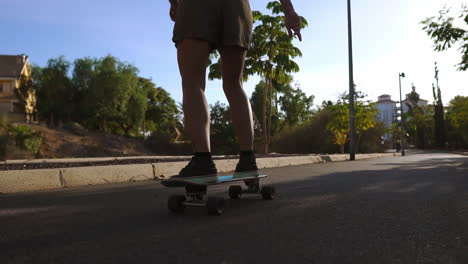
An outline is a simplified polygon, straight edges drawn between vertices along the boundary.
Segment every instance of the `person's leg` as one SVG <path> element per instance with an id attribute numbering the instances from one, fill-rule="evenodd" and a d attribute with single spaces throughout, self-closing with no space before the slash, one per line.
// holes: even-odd
<path id="1" fill-rule="evenodd" d="M 234 126 L 235 131 L 239 141 L 241 151 L 253 151 L 253 139 L 254 133 L 252 112 L 250 102 L 243 89 L 242 81 L 244 64 L 246 53 L 246 49 L 234 46 L 220 48 L 222 74 L 223 80 L 223 89 L 230 105 L 232 121 Z"/>
<path id="2" fill-rule="evenodd" d="M 254 133 L 252 111 L 249 99 L 243 89 L 242 81 L 244 64 L 247 49 L 235 46 L 227 46 L 220 49 L 221 59 L 221 65 L 223 80 L 223 89 L 230 105 L 230 112 L 235 131 L 240 144 L 240 159 L 235 172 L 253 171 L 257 170 L 255 156 L 253 152 L 253 147 Z"/>
<path id="3" fill-rule="evenodd" d="M 183 94 L 183 107 L 185 124 L 185 128 L 192 140 L 194 152 L 210 152 L 210 139 L 209 135 L 210 117 L 208 105 L 204 94 L 205 88 L 206 69 L 209 56 L 211 50 L 209 42 L 195 39 L 186 39 L 177 44 L 177 51 L 179 68 L 182 80 Z"/>
<path id="4" fill-rule="evenodd" d="M 194 156 L 189 164 L 179 173 L 179 177 L 186 177 L 216 174 L 217 172 L 215 165 L 211 157 L 210 148 L 210 117 L 208 105 L 204 94 L 205 88 L 206 69 L 209 56 L 211 49 L 209 42 L 195 39 L 184 39 L 177 43 L 177 49 L 179 68 L 182 80 L 183 94 L 183 106 L 185 127 L 192 141 Z"/>

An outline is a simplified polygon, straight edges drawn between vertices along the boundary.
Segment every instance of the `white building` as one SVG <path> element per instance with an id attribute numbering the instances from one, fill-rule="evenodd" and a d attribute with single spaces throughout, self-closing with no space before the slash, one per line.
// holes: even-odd
<path id="1" fill-rule="evenodd" d="M 378 97 L 378 101 L 376 104 L 376 108 L 379 110 L 378 117 L 381 122 L 383 122 L 388 129 L 391 129 L 393 123 L 394 123 L 396 112 L 397 114 L 396 108 L 397 110 L 397 102 L 396 102 L 392 100 L 390 95 L 385 94 Z M 389 139 L 390 134 L 386 134 L 388 135 L 385 135 L 385 139 Z"/>
<path id="2" fill-rule="evenodd" d="M 409 109 L 408 105 L 412 105 L 412 104 L 408 97 L 409 95 L 408 93 L 405 100 L 403 100 L 403 112 L 405 113 L 409 111 Z M 426 106 L 428 105 L 428 101 L 423 99 L 419 99 L 417 103 L 418 106 Z"/>
<path id="3" fill-rule="evenodd" d="M 400 114 L 398 102 L 392 100 L 390 95 L 385 94 L 378 97 L 378 101 L 375 107 L 379 110 L 378 117 L 379 121 L 383 122 L 388 129 L 391 129 L 393 123 L 399 122 L 400 118 Z M 409 111 L 408 105 L 412 104 L 408 97 L 409 95 L 408 93 L 405 100 L 403 100 L 403 112 L 405 113 Z M 428 101 L 423 99 L 419 99 L 418 106 L 428 106 Z M 388 140 L 391 139 L 391 133 L 387 133 L 384 137 L 384 140 Z"/>

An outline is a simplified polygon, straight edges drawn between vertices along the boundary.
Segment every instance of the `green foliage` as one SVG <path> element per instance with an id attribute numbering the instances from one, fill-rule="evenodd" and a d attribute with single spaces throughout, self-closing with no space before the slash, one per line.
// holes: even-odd
<path id="1" fill-rule="evenodd" d="M 41 69 L 40 73 L 34 73 L 34 77 L 36 78 L 38 107 L 39 118 L 47 120 L 50 125 L 54 126 L 64 121 L 68 121 L 71 113 L 71 109 L 69 106 L 72 102 L 73 94 L 71 91 L 72 84 L 70 79 L 67 74 L 70 68 L 70 63 L 63 58 L 65 57 L 57 57 L 59 58 L 49 60 L 45 68 Z"/>
<path id="2" fill-rule="evenodd" d="M 449 135 L 448 140 L 451 147 L 459 149 L 462 148 L 468 148 L 468 96 L 458 96 L 453 99 L 450 102 L 447 113 L 448 127 Z"/>
<path id="3" fill-rule="evenodd" d="M 436 147 L 443 148 L 445 147 L 446 139 L 444 108 L 442 101 L 440 87 L 437 87 L 437 93 L 436 91 L 436 87 L 434 86 L 433 85 L 434 103 L 434 142 Z M 436 78 L 438 78 L 438 74 L 437 72 Z"/>
<path id="4" fill-rule="evenodd" d="M 346 145 L 349 139 L 348 137 L 350 121 L 349 114 L 349 108 L 348 96 L 345 92 L 340 98 L 335 105 L 331 101 L 323 103 L 324 110 L 329 111 L 334 116 L 327 126 L 327 129 L 333 133 L 335 144 L 339 145 L 341 153 L 344 153 Z M 360 141 L 365 131 L 374 128 L 377 124 L 377 117 L 378 111 L 375 107 L 375 103 L 363 99 L 368 96 L 358 91 L 355 97 L 355 121 L 357 141 L 357 145 L 358 149 L 355 151 L 359 152 Z"/>
<path id="5" fill-rule="evenodd" d="M 305 93 L 301 90 L 299 86 L 293 88 L 288 85 L 279 100 L 286 124 L 289 126 L 294 126 L 302 123 L 308 120 L 312 117 L 312 111 L 311 109 L 313 105 L 314 96 L 307 97 Z"/>
<path id="6" fill-rule="evenodd" d="M 35 100 L 31 102 L 31 100 L 30 95 L 34 95 L 37 88 L 32 78 L 23 74 L 20 78 L 20 84 L 18 88 L 13 90 L 16 96 L 16 97 L 20 102 L 23 106 L 23 108 L 25 111 L 26 116 L 25 117 L 27 121 L 30 121 L 34 119 L 33 115 L 37 112 L 36 106 L 35 104 Z M 33 108 L 32 109 L 28 109 L 28 104 L 29 102 L 29 107 Z"/>
<path id="7" fill-rule="evenodd" d="M 38 154 L 40 147 L 42 143 L 42 138 L 41 134 L 35 131 L 31 127 L 24 125 L 14 125 L 10 124 L 7 120 L 3 119 L 0 122 L 0 159 L 12 158 L 14 154 L 19 151 L 24 151 L 34 155 Z"/>
<path id="8" fill-rule="evenodd" d="M 433 137 L 434 139 L 434 114 L 433 107 L 418 106 L 416 100 L 416 104 L 412 104 L 407 112 L 404 117 L 406 121 L 405 125 L 405 129 L 409 136 L 409 143 L 412 144 L 421 149 L 431 148 L 434 144 Z"/>
<path id="9" fill-rule="evenodd" d="M 424 26 L 423 29 L 431 38 L 434 42 L 434 49 L 440 52 L 450 48 L 457 43 L 462 54 L 462 58 L 458 68 L 461 71 L 466 71 L 468 68 L 468 29 L 456 26 L 457 20 L 461 20 L 460 24 L 464 23 L 468 27 L 468 5 L 465 5 L 457 17 L 452 16 L 450 13 L 450 8 L 445 8 L 439 12 L 439 17 L 431 17 L 421 22 Z"/>
<path id="10" fill-rule="evenodd" d="M 15 125 L 17 126 L 12 126 L 13 130 L 9 133 L 14 137 L 15 141 L 15 145 L 21 149 L 28 151 L 34 154 L 37 154 L 42 143 L 42 139 L 41 134 L 35 131 L 35 130 L 28 126 L 22 125 Z"/>
<path id="11" fill-rule="evenodd" d="M 211 110 L 211 128 L 210 132 L 211 136 L 212 148 L 213 153 L 225 155 L 228 154 L 236 154 L 238 151 L 238 142 L 236 138 L 233 125 L 231 121 L 230 114 L 230 110 L 228 106 L 219 102 L 214 103 L 216 104 L 210 106 Z"/>
<path id="12" fill-rule="evenodd" d="M 366 130 L 362 132 L 358 145 L 359 151 L 363 153 L 381 153 L 385 151 L 387 147 L 383 141 L 383 137 L 388 131 L 388 130 L 385 124 L 381 122 L 376 122 L 375 126 Z"/>
<path id="13" fill-rule="evenodd" d="M 340 148 L 340 153 L 344 153 L 346 144 L 348 140 L 349 124 L 349 106 L 339 100 L 335 105 L 330 105 L 325 109 L 333 115 L 329 123 L 327 124 L 326 129 L 330 131 L 333 135 L 333 143 L 337 144 Z"/>
<path id="14" fill-rule="evenodd" d="M 162 88 L 156 86 L 151 80 L 140 78 L 140 86 L 147 91 L 147 109 L 145 119 L 145 130 L 162 135 L 168 136 L 172 139 L 175 138 L 175 128 L 182 126 L 181 118 L 180 116 L 181 112 L 178 107 L 175 101 L 171 98 L 169 93 Z"/>
<path id="15" fill-rule="evenodd" d="M 274 137 L 272 143 L 272 151 L 275 152 L 289 154 L 299 154 L 322 153 L 336 153 L 336 146 L 333 142 L 333 133 L 326 129 L 333 116 L 329 111 L 321 110 L 314 114 L 310 119 L 299 125 L 292 127 L 287 127 Z"/>
<path id="16" fill-rule="evenodd" d="M 38 92 L 38 106 L 41 120 L 45 120 L 51 125 L 59 125 L 73 123 L 82 124 L 88 129 L 114 134 L 130 136 L 140 136 L 144 134 L 159 133 L 169 138 L 175 135 L 175 127 L 180 126 L 179 117 L 180 112 L 174 101 L 164 89 L 158 87 L 150 80 L 139 77 L 137 68 L 110 55 L 99 59 L 85 57 L 76 60 L 73 64 L 72 77 L 67 76 L 72 65 L 62 57 L 50 60 L 45 68 L 33 67 L 33 80 Z"/>

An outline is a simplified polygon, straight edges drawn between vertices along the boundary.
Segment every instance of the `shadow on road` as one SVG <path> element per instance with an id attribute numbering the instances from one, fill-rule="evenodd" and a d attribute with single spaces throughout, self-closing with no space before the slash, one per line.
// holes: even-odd
<path id="1" fill-rule="evenodd" d="M 77 189 L 47 193 L 0 196 L 0 227 L 0 261 L 15 262 L 31 259 L 73 263 L 94 262 L 143 262 L 157 259 L 161 263 L 205 262 L 210 263 L 285 263 L 439 263 L 468 263 L 468 158 L 459 156 L 411 155 L 404 158 L 313 165 L 265 171 L 272 176 L 268 180 L 277 186 L 280 195 L 277 200 L 269 202 L 253 197 L 229 202 L 224 217 L 208 217 L 203 210 L 189 210 L 185 215 L 171 215 L 166 210 L 166 198 L 175 191 L 161 188 L 158 183 L 132 186 L 119 186 L 107 188 Z M 316 173 L 317 170 L 330 171 L 335 165 L 347 169 L 331 173 Z M 215 187 L 214 192 L 224 192 L 226 187 Z"/>

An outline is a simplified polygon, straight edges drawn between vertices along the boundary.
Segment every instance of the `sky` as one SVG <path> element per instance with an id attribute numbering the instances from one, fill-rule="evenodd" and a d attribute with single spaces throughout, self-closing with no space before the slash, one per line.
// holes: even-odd
<path id="1" fill-rule="evenodd" d="M 170 93 L 177 102 L 182 102 L 181 82 L 177 65 L 175 48 L 171 40 L 173 24 L 168 15 L 169 4 L 167 0 L 82 0 L 78 1 L 60 0 L 0 0 L 1 13 L 0 18 L 0 55 L 27 54 L 34 65 L 45 66 L 48 59 L 64 55 L 69 62 L 84 57 L 103 57 L 110 54 L 136 66 L 140 71 L 140 76 L 151 79 Z M 376 101 L 379 95 L 390 94 L 395 101 L 399 98 L 399 73 L 404 72 L 406 76 L 402 81 L 403 94 L 409 93 L 413 83 L 422 98 L 433 102 L 432 85 L 434 81 L 434 61 L 438 62 L 440 83 L 444 105 L 457 95 L 468 96 L 468 73 L 457 71 L 456 66 L 461 60 L 461 55 L 456 48 L 442 53 L 433 52 L 433 44 L 422 28 L 421 21 L 430 16 L 435 16 L 444 5 L 452 6 L 457 11 L 466 0 L 352 0 L 354 69 L 356 89 L 368 95 L 368 99 Z M 315 104 L 320 105 L 323 100 L 336 100 L 339 95 L 348 90 L 348 61 L 346 0 L 292 0 L 297 12 L 308 20 L 309 26 L 303 30 L 303 41 L 294 40 L 294 44 L 302 50 L 303 57 L 296 59 L 301 71 L 292 75 L 306 95 L 315 95 Z M 220 81 L 208 81 L 206 95 L 210 104 L 220 101 L 227 104 Z M 260 78 L 254 75 L 243 85 L 249 97 Z M 265 7 L 269 0 L 251 0 L 252 9 L 266 12 Z"/>

